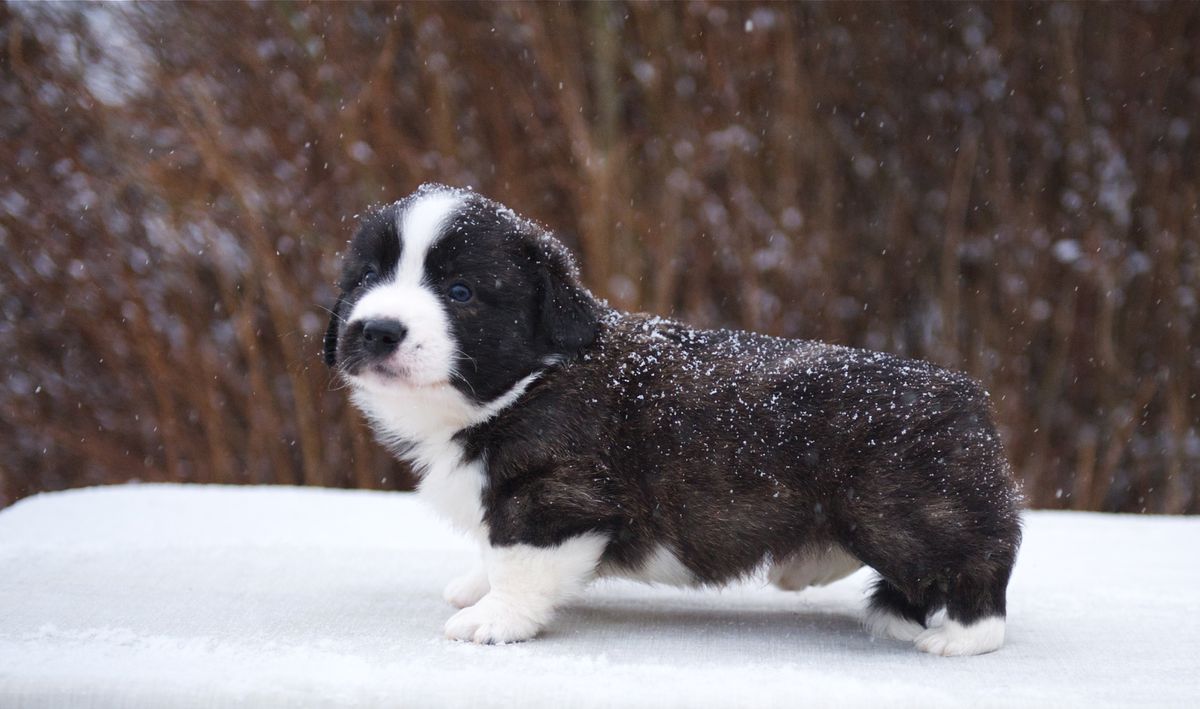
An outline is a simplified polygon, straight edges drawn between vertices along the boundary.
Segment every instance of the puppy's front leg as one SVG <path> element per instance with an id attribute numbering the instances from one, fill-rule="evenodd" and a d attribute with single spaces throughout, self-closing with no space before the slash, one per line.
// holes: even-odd
<path id="1" fill-rule="evenodd" d="M 456 608 L 462 609 L 473 605 L 480 601 L 489 591 L 489 582 L 486 567 L 481 561 L 468 572 L 450 581 L 443 591 L 443 599 L 448 603 Z"/>
<path id="2" fill-rule="evenodd" d="M 516 642 L 533 638 L 550 619 L 559 605 L 581 590 L 593 577 L 607 542 L 607 537 L 599 534 L 586 534 L 570 538 L 556 545 L 543 547 L 523 544 L 489 547 L 486 552 L 485 559 L 490 590 L 474 605 L 460 611 L 448 620 L 445 626 L 445 634 L 449 638 L 487 644 Z"/>

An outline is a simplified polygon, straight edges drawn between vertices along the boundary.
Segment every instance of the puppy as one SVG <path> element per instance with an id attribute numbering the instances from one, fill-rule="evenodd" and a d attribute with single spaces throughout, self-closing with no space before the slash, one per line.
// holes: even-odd
<path id="1" fill-rule="evenodd" d="M 601 575 L 688 586 L 718 586 L 765 569 L 776 586 L 791 590 L 830 583 L 866 565 L 878 572 L 865 622 L 870 631 L 939 655 L 969 655 L 997 650 L 1004 639 L 1006 588 L 1020 540 L 1019 495 L 994 426 L 987 393 L 968 377 L 928 364 L 864 350 L 728 330 L 705 331 L 658 317 L 620 312 L 597 300 L 581 283 L 569 252 L 549 233 L 505 207 L 469 191 L 427 184 L 410 197 L 368 215 L 350 245 L 324 345 L 324 360 L 349 383 L 350 394 L 384 444 L 412 465 L 420 480 L 417 493 L 482 546 L 482 564 L 446 587 L 445 599 L 461 610 L 444 625 L 447 637 L 485 644 L 530 640 L 548 623 L 556 607 Z"/>

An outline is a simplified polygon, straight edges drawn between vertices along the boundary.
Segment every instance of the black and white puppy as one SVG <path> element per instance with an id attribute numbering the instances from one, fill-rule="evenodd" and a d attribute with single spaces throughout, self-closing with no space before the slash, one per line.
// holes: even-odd
<path id="1" fill-rule="evenodd" d="M 984 653 L 1000 648 L 1004 638 L 1006 589 L 1020 539 L 1018 492 L 992 421 L 988 396 L 976 381 L 932 365 L 862 350 L 735 331 L 704 331 L 662 318 L 615 311 L 585 290 L 567 250 L 545 230 L 476 193 L 433 185 L 366 217 L 350 247 L 323 350 L 383 443 L 412 464 L 420 478 L 418 493 L 482 546 L 482 565 L 447 586 L 444 598 L 461 609 L 444 626 L 448 637 L 490 644 L 534 638 L 558 606 L 597 576 L 619 576 L 666 584 L 718 585 L 764 570 L 778 587 L 795 590 L 830 583 L 867 564 L 878 572 L 865 625 L 875 634 L 914 642 L 920 650 L 945 656 Z"/>

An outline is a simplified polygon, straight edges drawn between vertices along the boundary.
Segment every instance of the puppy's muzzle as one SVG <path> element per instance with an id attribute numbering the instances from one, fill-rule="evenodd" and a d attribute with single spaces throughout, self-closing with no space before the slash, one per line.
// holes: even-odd
<path id="1" fill-rule="evenodd" d="M 372 319 L 364 322 L 362 330 L 362 345 L 365 352 L 374 357 L 384 357 L 392 354 L 407 335 L 407 330 L 399 321 L 392 319 Z"/>

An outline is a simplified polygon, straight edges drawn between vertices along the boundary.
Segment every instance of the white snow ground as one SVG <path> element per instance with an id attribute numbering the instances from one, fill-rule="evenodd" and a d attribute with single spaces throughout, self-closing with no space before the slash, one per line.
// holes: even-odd
<path id="1" fill-rule="evenodd" d="M 135 485 L 37 495 L 0 513 L 0 706 L 306 706 L 453 706 L 651 707 L 843 705 L 934 706 L 1198 706 L 1200 689 L 1200 519 L 1037 512 L 1027 515 L 1026 539 L 1010 590 L 1009 642 L 997 653 L 968 659 L 922 655 L 906 643 L 870 639 L 858 626 L 868 571 L 826 588 L 791 594 L 753 583 L 720 592 L 653 588 L 626 582 L 600 582 L 566 610 L 541 638 L 521 645 L 480 647 L 443 640 L 440 627 L 453 611 L 440 600 L 442 586 L 470 564 L 474 553 L 409 494 L 305 489 Z"/>

